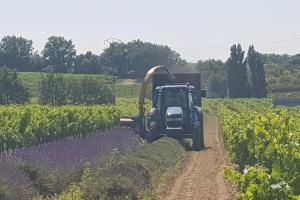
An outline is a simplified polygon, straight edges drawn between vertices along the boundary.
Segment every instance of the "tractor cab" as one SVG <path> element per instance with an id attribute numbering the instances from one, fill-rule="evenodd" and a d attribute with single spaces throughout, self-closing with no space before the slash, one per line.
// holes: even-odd
<path id="1" fill-rule="evenodd" d="M 167 131 L 169 130 L 176 131 L 174 130 L 182 131 L 188 129 L 188 127 L 191 127 L 190 121 L 193 107 L 194 107 L 192 90 L 194 89 L 194 86 L 189 85 L 185 84 L 180 85 L 176 84 L 177 85 L 173 85 L 157 86 L 155 89 L 155 93 L 153 101 L 153 106 L 159 113 L 160 123 L 161 121 L 160 127 Z"/>

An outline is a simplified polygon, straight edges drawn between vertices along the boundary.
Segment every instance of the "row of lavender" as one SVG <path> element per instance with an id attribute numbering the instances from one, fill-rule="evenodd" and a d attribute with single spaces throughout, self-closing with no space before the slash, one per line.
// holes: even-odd
<path id="1" fill-rule="evenodd" d="M 28 147 L 53 141 L 63 138 L 72 137 L 81 137 L 97 130 L 104 130 L 113 127 L 118 123 L 121 112 L 118 106 L 105 105 L 107 106 L 100 105 L 98 106 L 67 106 L 57 107 L 37 105 L 9 105 L 9 106 L 0 106 L 0 154 L 6 151 L 12 150 L 23 147 Z"/>
<path id="2" fill-rule="evenodd" d="M 122 152 L 130 149 L 140 143 L 141 139 L 134 133 L 127 129 L 119 128 L 110 130 L 103 132 L 96 132 L 83 138 L 71 138 L 63 139 L 32 147 L 19 149 L 9 154 L 5 153 L 0 156 L 0 199 L 21 199 L 28 200 L 39 194 L 49 196 L 63 192 L 72 182 L 77 182 L 81 178 L 85 164 L 87 163 L 98 168 L 105 156 L 110 154 L 115 148 Z"/>

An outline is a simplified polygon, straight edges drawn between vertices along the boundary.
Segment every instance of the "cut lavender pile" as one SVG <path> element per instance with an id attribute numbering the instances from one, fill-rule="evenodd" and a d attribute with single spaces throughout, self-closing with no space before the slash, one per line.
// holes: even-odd
<path id="1" fill-rule="evenodd" d="M 65 139 L 33 147 L 21 149 L 17 150 L 10 154 L 3 154 L 0 158 L 0 170 L 1 180 L 11 180 L 4 182 L 11 186 L 16 185 L 16 189 L 19 190 L 25 188 L 29 189 L 28 193 L 34 194 L 33 184 L 41 184 L 34 181 L 44 181 L 43 177 L 46 177 L 53 172 L 59 171 L 59 174 L 63 174 L 64 170 L 69 172 L 72 171 L 77 171 L 81 170 L 82 164 L 86 161 L 92 162 L 106 155 L 110 154 L 112 150 L 116 148 L 122 151 L 124 151 L 137 144 L 142 140 L 139 137 L 131 131 L 125 128 L 119 128 L 106 131 L 105 133 L 96 133 L 84 138 L 73 138 Z M 50 188 L 49 192 L 55 192 L 55 188 Z M 33 174 L 28 173 L 28 166 L 30 170 Z M 36 172 L 45 174 L 35 174 Z M 42 176 L 38 178 L 34 176 Z M 55 185 L 55 182 L 51 184 Z"/>

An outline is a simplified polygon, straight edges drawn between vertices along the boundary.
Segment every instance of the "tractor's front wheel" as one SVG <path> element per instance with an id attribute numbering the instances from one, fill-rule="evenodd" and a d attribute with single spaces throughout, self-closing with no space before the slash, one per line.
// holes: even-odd
<path id="1" fill-rule="evenodd" d="M 194 124 L 193 131 L 193 149 L 197 151 L 198 151 L 204 148 L 204 133 L 203 118 L 203 114 L 202 112 L 199 116 L 199 120 L 198 122 Z"/>

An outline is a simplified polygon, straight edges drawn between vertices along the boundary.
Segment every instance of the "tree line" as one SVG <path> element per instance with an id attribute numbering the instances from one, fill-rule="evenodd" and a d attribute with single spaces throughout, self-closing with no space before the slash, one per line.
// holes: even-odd
<path id="1" fill-rule="evenodd" d="M 42 73 L 41 76 L 38 87 L 38 101 L 40 104 L 59 105 L 65 105 L 69 104 L 74 105 L 82 105 L 105 104 L 111 104 L 115 102 L 115 97 L 113 93 L 113 89 L 111 85 L 109 85 L 103 81 L 86 75 L 84 77 L 75 79 L 76 78 L 66 79 L 63 74 L 55 73 Z M 24 87 L 23 83 L 19 79 L 17 71 L 6 67 L 0 67 L 0 104 L 22 104 L 30 102 L 30 95 L 28 89 Z"/>
<path id="2" fill-rule="evenodd" d="M 33 49 L 33 41 L 22 37 L 13 36 L 4 36 L 0 42 L 0 66 L 6 66 L 21 71 L 65 72 L 74 73 L 80 73 L 93 74 L 100 73 L 115 74 L 121 77 L 141 78 L 150 66 L 160 64 L 179 66 L 184 64 L 185 62 L 176 51 L 165 45 L 159 45 L 148 42 L 144 42 L 140 40 L 135 40 L 125 43 L 111 43 L 109 47 L 104 50 L 101 54 L 97 55 L 89 51 L 84 54 L 77 54 L 74 43 L 72 41 L 59 36 L 53 36 L 49 37 L 43 49 L 40 54 Z"/>
<path id="3" fill-rule="evenodd" d="M 162 64 L 185 71 L 187 62 L 175 51 L 168 46 L 155 44 L 139 40 L 135 40 L 125 43 L 117 42 L 113 43 L 100 54 L 95 54 L 89 51 L 84 54 L 77 54 L 74 43 L 72 41 L 59 36 L 53 36 L 49 37 L 41 53 L 34 52 L 32 41 L 22 37 L 10 36 L 4 36 L 0 42 L 0 66 L 6 66 L 22 71 L 57 72 L 72 73 L 95 74 L 99 73 L 106 74 L 113 74 L 121 78 L 131 78 L 142 79 L 150 67 L 155 65 Z M 277 70 L 278 68 L 283 72 L 282 68 L 291 70 L 300 69 L 300 55 L 291 56 L 287 55 L 267 54 L 263 54 L 256 52 L 253 46 L 250 46 L 246 56 L 240 45 L 232 45 L 230 52 L 230 56 L 226 62 L 219 60 L 211 60 L 199 61 L 197 65 L 196 70 L 201 72 L 204 86 L 208 88 L 208 97 L 230 97 L 234 98 L 245 97 L 256 97 L 260 98 L 266 96 L 267 86 L 265 78 L 264 64 L 273 65 L 272 69 Z M 279 68 L 277 65 L 284 66 Z"/>
<path id="4" fill-rule="evenodd" d="M 201 60 L 197 63 L 196 70 L 202 72 L 202 75 L 205 86 L 208 88 L 208 96 L 214 97 L 246 98 L 252 97 L 259 98 L 265 98 L 267 95 L 267 85 L 265 77 L 264 66 L 262 59 L 262 55 L 258 52 L 256 52 L 253 45 L 250 46 L 246 56 L 244 51 L 242 49 L 240 44 L 236 44 L 238 45 L 233 45 L 230 49 L 230 56 L 225 63 L 220 60 L 216 60 L 212 59 L 211 60 L 201 61 Z"/>

